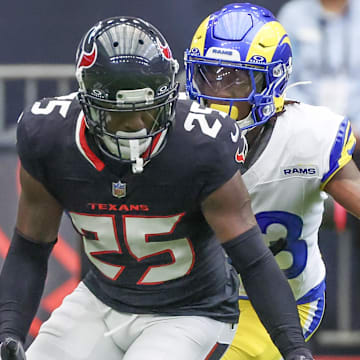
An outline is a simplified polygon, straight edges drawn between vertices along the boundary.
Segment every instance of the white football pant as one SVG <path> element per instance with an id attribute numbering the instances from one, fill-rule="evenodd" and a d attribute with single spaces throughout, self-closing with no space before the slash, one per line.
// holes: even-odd
<path id="1" fill-rule="evenodd" d="M 43 324 L 38 335 L 26 353 L 27 360 L 206 360 L 219 360 L 231 342 L 236 331 L 236 326 L 205 317 L 197 316 L 166 316 L 120 313 L 107 306 L 92 294 L 84 284 L 80 283 L 73 293 L 66 297 L 60 307 L 54 311 L 48 321 Z"/>

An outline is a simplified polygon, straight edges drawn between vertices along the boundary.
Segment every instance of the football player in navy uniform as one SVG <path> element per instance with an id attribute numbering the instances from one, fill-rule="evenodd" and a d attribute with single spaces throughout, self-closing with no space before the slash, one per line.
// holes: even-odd
<path id="1" fill-rule="evenodd" d="M 250 200 L 238 169 L 246 154 L 246 144 L 235 121 L 223 114 L 190 101 L 177 101 L 179 87 L 174 78 L 178 67 L 165 40 L 156 28 L 139 18 L 117 17 L 98 22 L 87 33 L 78 47 L 76 73 L 80 91 L 71 95 L 37 101 L 25 110 L 18 122 L 17 147 L 21 162 L 20 178 L 22 186 L 15 233 L 0 278 L 0 335 L 2 360 L 25 359 L 22 345 L 41 298 L 46 276 L 48 257 L 55 243 L 62 214 L 66 211 L 83 240 L 91 268 L 86 277 L 42 326 L 37 337 L 26 353 L 27 360 L 93 360 L 103 358 L 109 360 L 170 359 L 175 360 L 220 359 L 234 335 L 238 318 L 238 272 L 242 275 L 245 286 L 263 322 L 287 360 L 311 359 L 311 355 L 304 342 L 294 300 L 286 280 L 264 242 L 251 210 Z M 232 266 L 225 259 L 225 252 L 230 257 Z"/>
<path id="2" fill-rule="evenodd" d="M 315 107 L 293 101 L 285 101 L 285 92 L 292 65 L 291 43 L 286 31 L 269 10 L 251 3 L 233 3 L 207 17 L 197 29 L 190 47 L 186 53 L 187 89 L 190 97 L 213 108 L 230 114 L 245 132 L 250 148 L 244 164 L 242 178 L 250 194 L 252 207 L 267 244 L 272 250 L 280 267 L 287 277 L 297 303 L 304 337 L 308 340 L 317 329 L 324 314 L 325 268 L 318 244 L 318 233 L 324 210 L 325 191 L 330 194 L 349 211 L 360 218 L 360 174 L 352 159 L 355 141 L 349 120 L 345 117 L 334 113 L 324 107 Z M 279 360 L 281 355 L 257 315 L 242 285 L 239 294 L 240 319 L 234 340 L 224 356 L 225 360 Z"/>

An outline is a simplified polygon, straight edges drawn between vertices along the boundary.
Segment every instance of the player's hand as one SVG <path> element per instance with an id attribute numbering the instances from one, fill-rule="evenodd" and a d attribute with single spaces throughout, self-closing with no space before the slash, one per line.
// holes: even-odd
<path id="1" fill-rule="evenodd" d="M 285 357 L 285 360 L 314 360 L 311 353 L 309 349 L 305 348 L 301 348 L 303 349 L 298 349 L 293 351 Z"/>
<path id="2" fill-rule="evenodd" d="M 20 341 L 12 338 L 8 337 L 1 343 L 0 348 L 1 360 L 26 360 L 25 353 L 22 345 Z"/>

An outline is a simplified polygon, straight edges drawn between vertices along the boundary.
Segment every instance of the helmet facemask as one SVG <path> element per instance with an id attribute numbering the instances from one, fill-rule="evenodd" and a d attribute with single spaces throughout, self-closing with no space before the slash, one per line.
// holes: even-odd
<path id="1" fill-rule="evenodd" d="M 191 92 L 197 96 L 197 100 L 212 108 L 228 113 L 235 120 L 247 119 L 253 107 L 250 106 L 246 113 L 240 109 L 245 107 L 239 103 L 244 103 L 253 104 L 258 94 L 263 94 L 265 89 L 266 77 L 266 72 L 252 68 L 236 65 L 231 62 L 219 61 L 213 62 L 200 60 L 197 57 L 189 67 L 191 74 L 189 77 L 192 81 L 188 83 Z M 251 120 L 247 125 L 251 126 L 254 122 Z"/>
<path id="2" fill-rule="evenodd" d="M 175 115 L 174 109 L 178 91 L 178 84 L 173 89 L 155 98 L 154 97 L 154 91 L 150 88 L 131 90 L 121 90 L 117 92 L 117 101 L 112 101 L 100 100 L 96 97 L 79 92 L 79 99 L 83 109 L 87 126 L 91 132 L 95 137 L 97 144 L 102 153 L 114 160 L 119 160 L 123 162 L 132 164 L 133 173 L 141 172 L 143 165 L 162 150 L 166 143 L 167 134 Z M 108 128 L 112 118 L 121 114 L 124 116 L 135 112 L 140 112 L 142 117 L 148 118 L 148 122 L 152 124 L 149 129 L 143 128 L 137 131 L 125 131 Z"/>

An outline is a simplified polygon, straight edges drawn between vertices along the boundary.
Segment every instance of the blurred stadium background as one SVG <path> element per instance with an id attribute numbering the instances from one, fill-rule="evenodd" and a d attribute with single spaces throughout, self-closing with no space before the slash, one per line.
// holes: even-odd
<path id="1" fill-rule="evenodd" d="M 15 150 L 15 123 L 24 106 L 39 98 L 47 96 L 62 95 L 77 89 L 74 79 L 74 64 L 76 47 L 83 33 L 98 20 L 120 14 L 138 16 L 153 23 L 166 37 L 182 68 L 183 51 L 189 44 L 194 31 L 202 19 L 229 2 L 217 0 L 158 0 L 146 1 L 142 0 L 122 1 L 109 0 L 105 2 L 89 1 L 71 1 L 57 2 L 41 0 L 5 2 L 0 13 L 1 50 L 0 55 L 0 225 L 0 267 L 6 254 L 15 222 L 17 201 L 19 190 L 18 173 L 18 162 Z M 319 330 L 310 341 L 311 347 L 319 360 L 341 359 L 360 360 L 360 284 L 357 277 L 360 273 L 360 237 L 350 231 L 349 222 L 357 221 L 329 203 L 320 238 L 320 244 L 328 270 L 327 289 L 327 307 L 325 317 Z M 55 248 L 50 261 L 50 269 L 41 306 L 31 328 L 28 343 L 36 336 L 39 327 L 49 314 L 76 285 L 81 275 L 81 249 L 78 237 L 72 230 L 68 219 L 64 217 L 60 232 L 59 241 Z M 268 7 L 276 14 L 286 0 L 252 0 L 256 4 Z"/>

